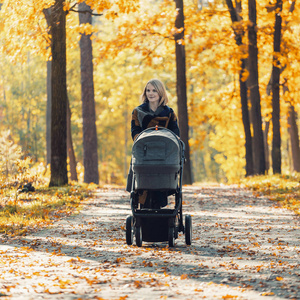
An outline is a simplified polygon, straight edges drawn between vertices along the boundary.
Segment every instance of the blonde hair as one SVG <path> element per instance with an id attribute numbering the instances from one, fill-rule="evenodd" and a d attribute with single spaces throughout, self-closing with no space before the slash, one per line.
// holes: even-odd
<path id="1" fill-rule="evenodd" d="M 141 102 L 143 103 L 148 102 L 148 100 L 146 96 L 146 91 L 148 84 L 150 84 L 154 86 L 160 97 L 159 106 L 164 105 L 166 105 L 168 102 L 168 98 L 164 84 L 159 80 L 157 79 L 150 79 L 145 86 L 144 90 L 141 96 Z"/>

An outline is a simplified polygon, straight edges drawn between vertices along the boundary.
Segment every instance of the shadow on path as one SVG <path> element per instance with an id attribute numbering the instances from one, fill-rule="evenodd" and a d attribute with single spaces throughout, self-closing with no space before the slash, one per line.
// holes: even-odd
<path id="1" fill-rule="evenodd" d="M 112 299 L 127 295 L 133 299 L 154 299 L 159 295 L 172 295 L 176 289 L 177 299 L 198 299 L 202 297 L 209 299 L 218 299 L 227 293 L 250 299 L 259 299 L 265 295 L 271 296 L 275 299 L 300 299 L 300 268 L 299 263 L 300 243 L 299 219 L 291 212 L 274 206 L 272 202 L 262 197 L 256 197 L 249 191 L 234 187 L 221 186 L 203 187 L 184 187 L 184 200 L 183 213 L 191 213 L 193 220 L 193 244 L 187 247 L 184 242 L 184 236 L 180 235 L 174 248 L 169 248 L 166 243 L 143 243 L 143 247 L 127 246 L 125 242 L 125 218 L 131 213 L 128 194 L 119 189 L 111 190 L 98 190 L 95 194 L 95 198 L 87 203 L 79 215 L 67 218 L 58 222 L 48 229 L 40 231 L 26 237 L 1 241 L 0 254 L 7 257 L 11 264 L 2 267 L 2 273 L 10 276 L 2 276 L 0 283 L 0 292 L 12 282 L 13 276 L 18 275 L 18 287 L 10 288 L 11 295 L 18 295 L 26 285 L 28 298 L 35 294 L 35 300 L 46 295 L 53 299 L 82 297 L 87 299 L 92 295 L 108 296 Z M 48 293 L 45 287 L 40 290 L 37 281 L 50 286 L 55 291 Z M 61 280 L 75 281 L 79 283 L 62 287 Z M 36 273 L 35 283 L 30 282 Z M 48 276 L 38 276 L 44 271 Z"/>

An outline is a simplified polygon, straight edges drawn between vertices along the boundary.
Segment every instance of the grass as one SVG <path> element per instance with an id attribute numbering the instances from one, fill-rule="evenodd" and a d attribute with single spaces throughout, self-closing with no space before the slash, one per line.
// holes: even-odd
<path id="1" fill-rule="evenodd" d="M 0 185 L 0 234 L 11 235 L 9 236 L 25 235 L 30 232 L 49 226 L 55 221 L 67 216 L 78 213 L 84 200 L 92 197 L 92 192 L 97 186 L 93 184 L 89 185 L 85 184 L 72 183 L 67 186 L 61 187 L 49 187 L 45 185 L 36 186 L 34 192 L 23 193 L 17 194 L 17 189 L 10 185 Z M 287 175 L 257 176 L 246 178 L 241 181 L 241 185 L 252 190 L 256 193 L 262 194 L 277 202 L 284 207 L 293 210 L 296 214 L 300 215 L 300 174 Z"/>
<path id="2" fill-rule="evenodd" d="M 276 201 L 285 208 L 293 210 L 296 214 L 300 215 L 300 174 L 295 173 L 291 175 L 277 175 L 257 176 L 246 178 L 242 181 L 242 185 L 266 196 L 270 199 Z"/>
<path id="3" fill-rule="evenodd" d="M 56 220 L 69 215 L 78 213 L 81 207 L 82 201 L 92 196 L 92 190 L 95 189 L 95 185 L 74 184 L 63 187 L 52 187 L 50 188 L 41 186 L 36 188 L 35 192 L 22 193 L 18 195 L 16 194 L 16 190 L 12 188 L 3 190 L 1 192 L 2 196 L 0 200 L 0 233 L 12 236 L 21 235 L 25 235 L 29 232 L 49 226 Z"/>

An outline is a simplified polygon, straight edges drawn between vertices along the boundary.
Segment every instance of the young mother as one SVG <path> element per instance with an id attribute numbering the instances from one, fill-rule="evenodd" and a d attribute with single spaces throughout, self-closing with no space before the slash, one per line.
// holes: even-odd
<path id="1" fill-rule="evenodd" d="M 146 129 L 150 127 L 154 127 L 157 125 L 160 127 L 164 127 L 169 129 L 179 136 L 180 134 L 176 116 L 172 108 L 166 105 L 168 102 L 168 98 L 166 92 L 165 86 L 159 79 L 153 79 L 148 81 L 141 96 L 141 100 L 142 104 L 134 109 L 132 114 L 131 129 L 131 133 L 133 141 L 139 133 Z"/>
<path id="2" fill-rule="evenodd" d="M 134 140 L 142 131 L 150 127 L 158 126 L 167 128 L 172 131 L 178 136 L 180 135 L 177 118 L 172 108 L 167 106 L 168 100 L 164 84 L 158 79 L 153 79 L 148 81 L 141 96 L 141 100 L 142 104 L 135 108 L 132 113 L 131 130 L 132 139 Z M 153 191 L 149 192 L 145 191 L 139 197 L 139 202 L 145 207 L 149 207 L 150 199 L 151 197 L 154 208 L 160 208 L 167 205 L 167 192 Z"/>

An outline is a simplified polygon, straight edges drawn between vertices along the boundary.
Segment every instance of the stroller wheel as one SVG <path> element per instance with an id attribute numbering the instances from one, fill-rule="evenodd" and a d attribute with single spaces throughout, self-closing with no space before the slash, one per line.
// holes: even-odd
<path id="1" fill-rule="evenodd" d="M 126 242 L 128 245 L 132 245 L 133 241 L 133 218 L 132 216 L 128 216 L 126 219 Z"/>
<path id="2" fill-rule="evenodd" d="M 169 227 L 168 232 L 168 237 L 169 247 L 174 247 L 175 243 L 174 227 Z"/>
<path id="3" fill-rule="evenodd" d="M 136 245 L 139 247 L 143 246 L 142 245 L 142 230 L 141 226 L 137 226 L 139 227 L 136 227 L 135 238 L 136 236 Z"/>
<path id="4" fill-rule="evenodd" d="M 185 240 L 187 245 L 191 245 L 192 239 L 192 219 L 190 215 L 186 215 L 185 218 Z"/>

